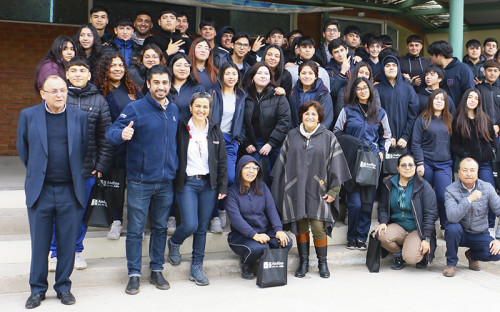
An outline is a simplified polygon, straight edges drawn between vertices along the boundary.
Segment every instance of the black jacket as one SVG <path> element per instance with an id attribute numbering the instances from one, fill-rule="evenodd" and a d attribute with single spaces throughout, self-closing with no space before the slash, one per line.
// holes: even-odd
<path id="1" fill-rule="evenodd" d="M 91 176 L 94 169 L 105 174 L 110 168 L 113 155 L 113 148 L 106 138 L 106 130 L 111 124 L 111 119 L 108 105 L 105 99 L 99 92 L 96 86 L 89 83 L 90 89 L 80 93 L 72 87 L 68 88 L 68 95 L 66 104 L 86 112 L 88 116 L 88 133 L 89 135 L 87 151 L 84 160 L 84 177 L 86 178 Z"/>
<path id="2" fill-rule="evenodd" d="M 254 100 L 251 96 L 247 96 L 245 102 L 245 117 L 244 121 L 246 132 L 246 139 L 243 145 L 243 149 L 250 145 L 257 147 L 257 138 L 254 130 L 254 126 L 258 126 L 262 135 L 262 139 L 268 143 L 273 147 L 280 147 L 290 128 L 291 117 L 289 103 L 284 95 L 274 95 L 275 90 L 271 86 L 259 101 Z M 252 118 L 253 112 L 257 105 L 260 110 L 259 125 L 252 125 Z"/>
<path id="3" fill-rule="evenodd" d="M 498 150 L 498 143 L 492 124 L 489 125 L 489 129 L 490 137 L 494 140 L 491 142 L 487 142 L 481 134 L 477 133 L 475 125 L 471 119 L 468 119 L 471 130 L 471 138 L 466 138 L 461 136 L 455 120 L 454 119 L 452 125 L 451 148 L 451 152 L 460 158 L 471 157 L 480 163 L 493 160 L 494 156 L 494 152 Z"/>
<path id="4" fill-rule="evenodd" d="M 209 123 L 208 136 L 209 172 L 211 185 L 212 189 L 217 189 L 217 192 L 223 194 L 227 194 L 228 185 L 227 164 L 227 155 L 223 135 L 219 127 L 208 118 Z M 187 126 L 191 116 L 188 116 L 183 122 L 179 122 L 177 133 L 177 152 L 179 161 L 179 165 L 175 180 L 175 190 L 182 193 L 182 191 L 187 179 L 186 171 L 187 163 L 187 155 L 190 136 Z"/>
<path id="5" fill-rule="evenodd" d="M 163 52 L 165 58 L 168 64 L 170 62 L 170 58 L 174 55 L 167 55 L 166 51 L 171 39 L 172 43 L 177 42 L 179 39 L 185 42 L 181 45 L 178 53 L 183 53 L 188 54 L 192 41 L 189 37 L 182 37 L 181 33 L 177 30 L 173 33 L 168 31 L 160 30 L 161 31 L 157 34 L 149 37 L 145 39 L 143 46 L 145 46 L 148 44 L 156 44 Z"/>
<path id="6" fill-rule="evenodd" d="M 435 223 L 438 217 L 436 195 L 431 185 L 423 179 L 415 175 L 411 202 L 412 210 L 417 226 L 418 231 L 421 239 L 429 238 L 431 247 L 431 256 L 428 262 L 432 261 L 436 247 L 436 240 Z M 391 192 L 394 185 L 391 181 L 392 176 L 388 176 L 383 181 L 383 185 L 381 188 L 380 200 L 378 202 L 378 220 L 380 224 L 384 223 L 389 225 L 391 216 L 390 205 Z"/>
<path id="7" fill-rule="evenodd" d="M 408 53 L 400 59 L 401 71 L 403 73 L 410 74 L 410 77 L 419 76 L 421 80 L 420 86 L 413 85 L 414 89 L 418 93 L 426 87 L 425 80 L 425 73 L 427 69 L 431 64 L 430 60 L 420 55 L 416 57 Z"/>
<path id="8" fill-rule="evenodd" d="M 488 82 L 483 82 L 475 87 L 481 92 L 482 105 L 483 109 L 490 118 L 493 125 L 500 125 L 500 87 L 495 81 L 491 86 Z"/>

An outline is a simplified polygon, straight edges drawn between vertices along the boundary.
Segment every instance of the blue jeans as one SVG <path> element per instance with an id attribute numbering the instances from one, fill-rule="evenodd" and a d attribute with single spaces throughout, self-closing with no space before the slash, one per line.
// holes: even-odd
<path id="1" fill-rule="evenodd" d="M 262 156 L 264 155 L 259 154 L 259 150 L 268 142 L 265 142 L 261 139 L 257 139 L 256 151 L 250 155 L 255 158 L 261 164 L 259 165 L 263 167 L 262 170 L 266 170 L 262 174 L 263 181 L 270 187 L 272 183 L 272 180 L 270 176 L 273 167 L 278 157 L 280 152 L 281 146 L 277 147 L 273 147 L 267 156 Z"/>
<path id="2" fill-rule="evenodd" d="M 259 260 L 262 255 L 263 251 L 268 248 L 279 248 L 280 244 L 273 231 L 269 231 L 266 233 L 270 238 L 270 242 L 263 244 L 247 237 L 236 231 L 231 231 L 228 236 L 228 242 L 231 249 L 238 255 L 242 256 L 244 264 L 251 265 L 256 261 Z M 293 240 L 289 237 L 289 242 L 284 248 L 290 250 L 293 244 Z"/>
<path id="3" fill-rule="evenodd" d="M 347 193 L 346 199 L 347 203 L 346 202 L 348 217 L 348 224 L 347 241 L 353 241 L 360 240 L 366 243 L 371 223 L 371 219 L 374 199 L 375 199 L 375 187 L 367 187 L 374 191 L 369 190 L 373 193 L 373 195 L 370 203 L 362 203 L 361 198 L 361 192 L 355 192 Z"/>
<path id="4" fill-rule="evenodd" d="M 470 256 L 472 260 L 487 261 L 496 261 L 500 260 L 500 255 L 491 255 L 489 244 L 494 238 L 490 236 L 488 232 L 475 234 L 466 232 L 463 228 L 460 223 L 449 223 L 446 228 L 445 237 L 447 250 L 446 251 L 447 265 L 456 266 L 458 262 L 458 257 L 457 255 L 459 246 L 464 247 L 470 247 Z"/>
<path id="5" fill-rule="evenodd" d="M 424 166 L 425 170 L 424 179 L 434 188 L 436 196 L 441 229 L 445 229 L 447 223 L 447 219 L 446 212 L 444 204 L 445 198 L 445 190 L 447 186 L 451 184 L 452 180 L 452 160 L 445 161 L 441 162 L 436 162 L 428 160 L 424 160 Z"/>
<path id="6" fill-rule="evenodd" d="M 137 276 L 141 276 L 142 240 L 148 214 L 148 210 L 150 210 L 150 225 L 151 231 L 149 247 L 150 263 L 150 269 L 153 271 L 162 271 L 165 260 L 164 256 L 166 245 L 166 238 L 167 234 L 166 229 L 168 218 L 173 201 L 174 195 L 174 190 L 173 181 L 168 181 L 156 183 L 147 183 L 129 180 L 127 188 L 127 217 L 126 252 L 128 272 L 128 277 Z"/>
<path id="7" fill-rule="evenodd" d="M 85 206 L 83 207 L 82 218 L 79 228 L 77 241 L 76 244 L 76 252 L 82 252 L 84 248 L 83 245 L 83 241 L 87 232 L 87 226 L 83 219 L 89 199 L 91 190 L 94 185 L 96 181 L 95 176 L 92 176 L 85 179 L 85 187 L 86 197 Z M 55 222 L 54 223 L 54 231 L 50 248 L 51 252 L 51 258 L 57 257 L 57 243 L 55 235 Z M 54 220 L 55 221 L 55 217 Z"/>
<path id="8" fill-rule="evenodd" d="M 479 164 L 478 178 L 486 182 L 489 182 L 495 189 L 496 187 L 492 169 L 491 164 L 488 160 L 487 162 L 483 162 Z M 488 218 L 489 228 L 494 228 L 495 226 L 495 222 L 496 216 L 494 212 L 490 208 L 488 212 Z"/>
<path id="9" fill-rule="evenodd" d="M 182 192 L 176 192 L 176 196 L 181 216 L 181 224 L 176 230 L 171 238 L 172 242 L 176 244 L 182 244 L 186 238 L 193 235 L 192 265 L 202 265 L 205 251 L 206 235 L 215 203 L 217 199 L 217 189 L 212 189 L 210 183 L 210 179 L 199 180 L 193 177 L 188 177 Z"/>

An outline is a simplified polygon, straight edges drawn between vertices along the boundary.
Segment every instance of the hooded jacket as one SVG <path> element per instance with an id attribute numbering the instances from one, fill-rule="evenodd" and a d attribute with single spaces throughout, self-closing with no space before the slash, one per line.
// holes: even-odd
<path id="1" fill-rule="evenodd" d="M 157 34 L 149 37 L 145 39 L 143 46 L 145 46 L 148 44 L 156 44 L 163 52 L 165 59 L 168 65 L 170 62 L 170 58 L 174 55 L 167 55 L 166 51 L 171 39 L 173 43 L 181 39 L 184 43 L 180 47 L 178 53 L 183 53 L 188 54 L 192 41 L 189 37 L 182 37 L 182 36 L 179 30 L 175 30 L 175 32 L 171 32 L 160 29 L 160 32 Z"/>
<path id="2" fill-rule="evenodd" d="M 244 92 L 239 89 L 236 93 L 236 98 L 235 109 L 232 121 L 231 128 L 231 135 L 233 139 L 239 142 L 244 142 L 245 138 L 244 118 L 245 100 L 246 96 Z M 212 115 L 211 117 L 214 123 L 220 127 L 221 122 L 223 113 L 223 97 L 221 87 L 219 82 L 214 83 L 214 89 L 210 93 L 212 96 Z"/>
<path id="3" fill-rule="evenodd" d="M 483 109 L 490 118 L 493 125 L 497 125 L 500 126 L 500 87 L 497 82 L 490 84 L 485 81 L 482 83 L 477 85 L 476 88 L 481 92 L 482 105 Z"/>
<path id="4" fill-rule="evenodd" d="M 328 129 L 332 128 L 334 114 L 333 113 L 333 106 L 331 97 L 327 87 L 322 82 L 321 78 L 318 78 L 314 87 L 304 93 L 302 86 L 298 84 L 294 87 L 288 98 L 290 107 L 291 115 L 291 129 L 296 127 L 302 122 L 299 118 L 298 113 L 300 106 L 306 102 L 311 100 L 318 101 L 321 105 L 324 111 L 324 117 L 321 123 Z"/>
<path id="5" fill-rule="evenodd" d="M 421 80 L 420 86 L 413 85 L 414 88 L 417 94 L 426 86 L 425 81 L 425 74 L 427 69 L 431 64 L 430 60 L 420 55 L 414 56 L 409 53 L 402 57 L 400 61 L 401 67 L 401 72 L 409 75 L 410 77 L 419 76 Z"/>
<path id="6" fill-rule="evenodd" d="M 144 98 L 130 103 L 126 106 L 118 118 L 107 130 L 107 136 L 111 144 L 116 145 L 125 144 L 127 153 L 126 157 L 127 179 L 129 180 L 150 183 L 164 182 L 174 180 L 178 166 L 176 136 L 178 120 L 178 107 L 173 103 L 171 98 L 167 98 L 169 103 L 164 110 L 160 104 L 151 97 L 149 92 Z M 123 128 L 127 127 L 132 120 L 134 132 L 132 139 L 128 141 L 122 140 L 122 134 Z"/>
<path id="7" fill-rule="evenodd" d="M 434 258 L 434 252 L 437 246 L 436 239 L 435 223 L 438 217 L 436 196 L 432 187 L 429 183 L 422 178 L 415 175 L 414 177 L 412 194 L 411 199 L 411 203 L 412 213 L 415 219 L 419 235 L 422 240 L 426 238 L 430 239 L 431 251 L 429 262 Z M 384 179 L 379 202 L 378 203 L 378 220 L 380 224 L 390 224 L 390 217 L 392 213 L 390 206 L 391 193 L 394 187 L 392 179 L 395 176 L 389 176 Z"/>
<path id="8" fill-rule="evenodd" d="M 445 78 L 441 81 L 440 86 L 451 96 L 456 107 L 457 108 L 461 100 L 462 96 L 468 88 L 475 88 L 474 76 L 471 69 L 465 64 L 461 62 L 455 57 L 453 57 L 452 61 L 444 68 L 445 72 Z"/>
<path id="9" fill-rule="evenodd" d="M 84 168 L 84 178 L 91 177 L 93 169 L 103 173 L 107 172 L 111 165 L 113 154 L 113 149 L 106 137 L 106 131 L 111 124 L 111 119 L 108 104 L 95 85 L 88 83 L 86 88 L 82 92 L 78 92 L 75 87 L 70 86 L 68 89 L 68 95 L 66 104 L 74 107 L 86 112 L 88 116 L 88 131 L 89 135 L 87 151 L 85 157 L 83 166 Z"/>
<path id="10" fill-rule="evenodd" d="M 406 142 L 410 141 L 413 129 L 414 122 L 418 115 L 418 98 L 413 88 L 408 82 L 404 81 L 401 72 L 401 68 L 398 60 L 392 56 L 386 56 L 382 62 L 383 65 L 388 58 L 392 58 L 391 62 L 398 64 L 398 71 L 394 87 L 389 81 L 384 71 L 381 73 L 382 79 L 380 83 L 375 86 L 379 93 L 382 106 L 386 110 L 392 137 L 397 141 L 402 137 Z"/>
<path id="11" fill-rule="evenodd" d="M 478 78 L 482 83 L 485 79 L 484 70 L 484 62 L 486 61 L 486 57 L 484 55 L 480 55 L 480 57 L 477 63 L 475 64 L 471 61 L 469 55 L 466 54 L 463 58 L 463 63 L 469 66 L 475 78 Z"/>
<path id="12" fill-rule="evenodd" d="M 230 48 L 229 50 L 222 47 L 221 43 L 222 37 L 228 30 L 232 30 L 233 34 L 235 33 L 234 29 L 230 26 L 224 26 L 217 31 L 217 34 L 215 40 L 215 46 L 212 52 L 213 52 L 214 64 L 219 64 L 215 62 L 215 58 L 220 58 L 219 54 L 228 54 L 233 51 Z"/>
<path id="13" fill-rule="evenodd" d="M 290 128 L 291 117 L 290 114 L 290 106 L 285 96 L 281 95 L 274 95 L 275 90 L 271 86 L 262 97 L 260 100 L 254 100 L 251 96 L 247 96 L 245 102 L 244 122 L 246 133 L 246 139 L 243 145 L 243 149 L 253 144 L 257 148 L 257 139 L 252 122 L 252 118 L 254 109 L 260 109 L 258 126 L 262 135 L 262 139 L 273 147 L 280 147 Z"/>
<path id="14" fill-rule="evenodd" d="M 207 140 L 209 173 L 211 188 L 216 189 L 219 194 L 227 194 L 228 177 L 227 174 L 227 157 L 226 150 L 222 133 L 220 129 L 212 120 L 208 119 L 208 136 Z M 177 133 L 177 153 L 179 161 L 179 165 L 175 181 L 175 187 L 177 192 L 182 192 L 187 179 L 186 171 L 188 156 L 187 157 L 190 138 L 190 134 L 188 128 L 188 123 L 192 116 L 186 117 L 186 119 L 179 123 Z"/>
<path id="15" fill-rule="evenodd" d="M 258 161 L 248 155 L 244 155 L 238 162 L 236 168 L 236 177 L 233 185 L 228 190 L 228 194 L 224 202 L 224 206 L 229 220 L 231 224 L 231 231 L 235 231 L 240 233 L 251 240 L 256 233 L 267 233 L 272 230 L 275 233 L 282 230 L 282 224 L 279 216 L 272 196 L 266 184 L 260 180 L 259 185 L 259 189 L 262 195 L 256 195 L 252 188 L 245 194 L 240 194 L 239 190 L 240 186 L 240 181 L 241 169 L 248 163 L 253 162 L 258 165 Z M 257 174 L 259 178 L 262 174 L 262 172 L 260 169 Z"/>

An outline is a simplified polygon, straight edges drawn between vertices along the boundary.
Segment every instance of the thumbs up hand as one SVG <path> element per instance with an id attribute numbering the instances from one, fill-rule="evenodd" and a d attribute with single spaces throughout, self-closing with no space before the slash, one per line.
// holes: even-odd
<path id="1" fill-rule="evenodd" d="M 134 133 L 134 129 L 132 127 L 134 123 L 135 122 L 131 121 L 128 126 L 123 129 L 122 134 L 122 139 L 128 141 L 126 140 L 131 140 L 132 137 Z"/>

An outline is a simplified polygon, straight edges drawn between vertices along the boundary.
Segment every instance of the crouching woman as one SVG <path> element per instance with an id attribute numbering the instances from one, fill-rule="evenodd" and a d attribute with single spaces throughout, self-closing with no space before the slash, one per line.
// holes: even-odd
<path id="1" fill-rule="evenodd" d="M 434 191 L 427 181 L 415 174 L 415 161 L 413 156 L 406 154 L 398 158 L 398 174 L 385 178 L 381 191 L 381 196 L 378 205 L 378 219 L 380 224 L 375 230 L 382 247 L 392 254 L 394 261 L 390 269 L 397 270 L 403 269 L 405 263 L 416 264 L 417 268 L 424 269 L 433 259 L 436 246 L 436 240 L 435 223 L 438 217 L 436 198 Z"/>
<path id="2" fill-rule="evenodd" d="M 239 160 L 236 169 L 236 177 L 234 183 L 228 190 L 228 194 L 225 200 L 225 206 L 226 212 L 231 224 L 231 231 L 228 236 L 228 242 L 231 249 L 237 254 L 241 256 L 240 264 L 241 268 L 241 277 L 244 279 L 253 279 L 252 264 L 261 257 L 264 250 L 268 248 L 278 248 L 280 246 L 289 250 L 292 246 L 292 241 L 288 235 L 282 231 L 282 224 L 275 205 L 271 192 L 263 181 L 261 181 L 262 171 L 257 162 L 253 157 L 246 155 Z"/>

